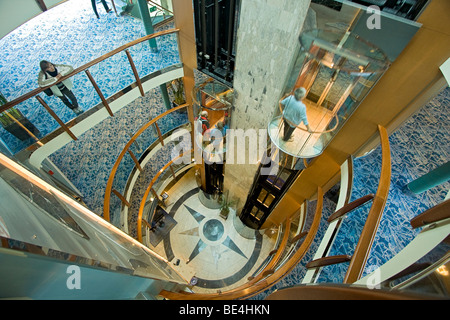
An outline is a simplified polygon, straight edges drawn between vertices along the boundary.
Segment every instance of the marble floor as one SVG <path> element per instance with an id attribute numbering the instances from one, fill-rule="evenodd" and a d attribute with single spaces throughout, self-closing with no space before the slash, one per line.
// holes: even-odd
<path id="1" fill-rule="evenodd" d="M 175 268 L 187 279 L 192 279 L 194 292 L 214 293 L 219 290 L 223 291 L 234 288 L 248 281 L 247 278 L 254 273 L 267 257 L 270 251 L 274 249 L 277 233 L 265 234 L 255 231 L 255 236 L 252 240 L 244 237 L 236 230 L 242 227 L 239 218 L 231 212 L 227 219 L 223 219 L 219 214 L 220 209 L 211 209 L 202 204 L 198 197 L 200 192 L 195 179 L 194 169 L 190 169 L 168 192 L 169 196 L 165 210 L 177 223 L 158 245 L 151 248 L 175 264 L 179 261 Z"/>

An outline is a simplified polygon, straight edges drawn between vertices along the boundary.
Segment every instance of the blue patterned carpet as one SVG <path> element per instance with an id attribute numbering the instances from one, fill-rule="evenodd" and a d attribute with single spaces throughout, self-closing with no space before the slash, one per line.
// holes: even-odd
<path id="1" fill-rule="evenodd" d="M 142 21 L 126 15 L 117 17 L 114 12 L 106 13 L 101 5 L 97 6 L 101 19 L 95 18 L 90 1 L 80 0 L 70 0 L 47 11 L 29 21 L 0 40 L 2 50 L 0 54 L 0 90 L 8 100 L 14 99 L 36 88 L 40 60 L 48 60 L 55 63 L 71 64 L 76 68 L 126 43 L 146 35 Z M 83 199 L 90 209 L 102 216 L 104 195 L 107 180 L 118 155 L 133 134 L 147 121 L 166 111 L 159 89 L 153 89 L 120 110 L 115 116 L 107 119 L 82 135 L 79 139 L 68 144 L 49 157 L 82 193 Z M 147 42 L 129 49 L 140 77 L 180 62 L 175 35 L 169 35 L 157 40 L 159 52 L 152 53 Z M 132 71 L 125 53 L 123 52 L 89 69 L 105 97 L 110 96 L 135 81 Z M 34 97 L 18 107 L 39 129 L 42 137 L 59 127 Z M 74 77 L 74 92 L 82 108 L 86 110 L 96 105 L 101 101 L 86 75 L 82 73 Z M 41 96 L 65 123 L 76 115 L 56 97 Z M 10 149 L 15 153 L 35 142 L 32 138 L 22 142 L 0 127 L 0 136 Z M 130 172 L 135 163 L 127 156 L 113 185 L 119 192 L 123 192 Z M 160 120 L 158 124 L 163 134 L 187 121 L 187 115 L 177 113 Z M 157 138 L 156 132 L 150 130 L 138 142 L 147 146 Z M 152 166 L 157 170 L 166 163 L 165 159 L 155 159 Z M 138 159 L 143 150 L 132 149 Z M 119 13 L 121 1 L 115 1 Z M 169 25 L 158 31 L 174 27 Z M 113 200 L 113 205 L 120 206 L 118 202 Z"/>
<path id="2" fill-rule="evenodd" d="M 75 67 L 79 67 L 126 43 L 146 35 L 142 21 L 127 15 L 117 17 L 113 11 L 106 13 L 101 4 L 97 7 L 101 19 L 95 18 L 90 1 L 84 0 L 70 0 L 42 13 L 19 27 L 0 40 L 0 91 L 10 101 L 38 87 L 37 82 L 40 60 L 47 60 L 54 63 L 69 64 Z M 136 69 L 141 77 L 155 71 L 179 62 L 178 50 L 175 35 L 168 35 L 157 39 L 159 51 L 152 53 L 147 42 L 134 47 L 129 50 L 136 65 Z M 125 53 L 123 52 L 88 69 L 106 98 L 135 81 L 133 74 Z M 41 132 L 40 138 L 60 127 L 34 97 L 18 105 L 19 109 Z M 96 105 L 101 101 L 84 72 L 73 77 L 74 87 L 73 91 L 79 102 L 81 108 L 86 110 Z M 48 97 L 43 93 L 39 94 L 65 123 L 76 115 L 55 96 Z M 23 143 L 0 126 L 0 137 L 14 154 L 36 141 L 31 138 Z M 118 11 L 122 2 L 115 1 Z"/>

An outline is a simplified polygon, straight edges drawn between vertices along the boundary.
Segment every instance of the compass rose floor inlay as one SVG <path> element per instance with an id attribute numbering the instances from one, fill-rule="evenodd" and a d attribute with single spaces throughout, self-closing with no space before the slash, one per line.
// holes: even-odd
<path id="1" fill-rule="evenodd" d="M 174 191 L 175 187 L 168 191 L 172 203 L 167 206 L 166 211 L 177 223 L 167 236 L 153 249 L 173 263 L 177 269 L 187 280 L 194 279 L 196 284 L 193 290 L 197 292 L 213 292 L 222 291 L 236 287 L 247 282 L 247 278 L 253 275 L 268 256 L 275 243 L 276 233 L 270 237 L 256 230 L 254 239 L 246 239 L 238 233 L 235 226 L 240 224 L 239 218 L 232 211 L 226 220 L 219 216 L 219 209 L 211 209 L 204 206 L 200 201 L 198 196 L 200 189 L 194 185 L 181 181 L 189 179 L 189 173 L 177 183 L 187 192 Z M 190 185 L 190 190 L 186 189 Z"/>

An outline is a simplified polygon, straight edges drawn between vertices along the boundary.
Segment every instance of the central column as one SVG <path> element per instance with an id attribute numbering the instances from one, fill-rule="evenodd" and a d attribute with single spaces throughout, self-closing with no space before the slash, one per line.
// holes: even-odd
<path id="1" fill-rule="evenodd" d="M 257 130 L 262 129 L 267 131 L 267 127 L 275 106 L 282 95 L 289 73 L 300 48 L 298 39 L 308 12 L 310 0 L 246 0 L 241 2 L 239 24 L 237 34 L 237 48 L 233 87 L 235 91 L 235 106 L 230 129 Z M 227 162 L 224 185 L 225 190 L 229 190 L 233 197 L 240 200 L 237 210 L 241 209 L 251 188 L 258 165 L 257 163 L 231 164 Z M 248 159 L 248 145 L 246 145 L 246 159 Z"/>

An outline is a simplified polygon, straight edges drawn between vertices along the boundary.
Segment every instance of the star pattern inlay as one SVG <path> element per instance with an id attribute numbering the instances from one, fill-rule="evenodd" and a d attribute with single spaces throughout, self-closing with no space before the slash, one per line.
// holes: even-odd
<path id="1" fill-rule="evenodd" d="M 211 218 L 207 218 L 199 212 L 184 204 L 184 206 L 200 226 L 180 232 L 180 234 L 197 237 L 200 237 L 196 245 L 192 251 L 186 263 L 190 262 L 209 246 L 213 248 L 222 245 L 230 249 L 246 259 L 247 257 L 234 241 L 229 237 L 231 236 L 225 234 L 225 228 L 223 223 L 219 219 Z M 202 228 L 199 227 L 203 224 Z"/>

